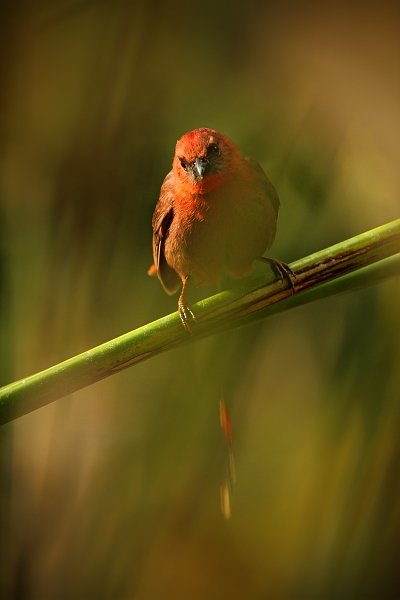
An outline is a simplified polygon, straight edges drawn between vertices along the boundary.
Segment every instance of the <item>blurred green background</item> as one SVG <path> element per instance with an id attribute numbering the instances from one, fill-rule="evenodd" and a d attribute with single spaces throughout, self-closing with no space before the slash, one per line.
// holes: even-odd
<path id="1" fill-rule="evenodd" d="M 169 298 L 146 272 L 151 262 L 151 217 L 163 177 L 169 169 L 176 139 L 193 127 L 210 126 L 230 135 L 245 153 L 259 160 L 278 189 L 282 204 L 273 256 L 290 261 L 400 216 L 400 17 L 395 3 L 316 3 L 143 1 L 18 0 L 0 9 L 0 384 L 24 377 L 176 309 L 176 297 Z M 2 598 L 162 599 L 395 598 L 400 591 L 400 352 L 399 279 L 378 286 L 322 301 L 245 328 L 161 355 L 27 416 L 1 429 L 0 594 Z M 238 482 L 232 495 L 232 520 L 221 517 L 218 490 L 226 475 L 227 449 L 217 420 L 220 399 L 231 408 Z"/>

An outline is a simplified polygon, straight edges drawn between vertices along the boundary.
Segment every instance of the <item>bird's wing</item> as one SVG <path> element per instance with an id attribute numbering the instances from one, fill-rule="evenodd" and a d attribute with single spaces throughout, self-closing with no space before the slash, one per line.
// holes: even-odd
<path id="1" fill-rule="evenodd" d="M 275 210 L 276 214 L 278 213 L 280 205 L 279 197 L 275 188 L 265 173 L 263 169 L 258 162 L 251 158 L 246 158 L 248 162 L 257 173 L 259 176 L 263 186 Z"/>
<path id="2" fill-rule="evenodd" d="M 154 211 L 152 220 L 153 236 L 153 254 L 154 264 L 157 270 L 157 274 L 166 292 L 172 294 L 176 292 L 180 284 L 180 279 L 175 270 L 170 267 L 167 262 L 165 257 L 164 250 L 165 241 L 168 235 L 170 226 L 174 216 L 173 203 L 173 194 L 171 188 L 172 173 L 169 173 L 166 177 L 161 188 L 160 197 L 157 203 Z"/>

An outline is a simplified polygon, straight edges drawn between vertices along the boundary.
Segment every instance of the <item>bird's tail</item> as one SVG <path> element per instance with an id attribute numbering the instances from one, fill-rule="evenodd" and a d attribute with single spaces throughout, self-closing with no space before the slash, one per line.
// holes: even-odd
<path id="1" fill-rule="evenodd" d="M 157 276 L 158 272 L 156 267 L 155 264 L 152 264 L 149 268 L 147 272 L 148 275 L 151 276 Z"/>

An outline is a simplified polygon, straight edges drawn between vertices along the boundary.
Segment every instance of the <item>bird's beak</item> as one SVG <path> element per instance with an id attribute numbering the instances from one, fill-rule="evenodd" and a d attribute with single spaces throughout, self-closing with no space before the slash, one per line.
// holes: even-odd
<path id="1" fill-rule="evenodd" d="M 207 169 L 207 161 L 201 158 L 196 158 L 193 165 L 194 169 L 194 173 L 197 179 L 198 176 L 201 180 L 203 178 Z"/>

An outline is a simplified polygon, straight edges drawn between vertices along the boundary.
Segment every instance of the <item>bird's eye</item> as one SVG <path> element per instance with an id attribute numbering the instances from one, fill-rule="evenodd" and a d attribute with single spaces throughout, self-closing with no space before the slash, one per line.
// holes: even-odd
<path id="1" fill-rule="evenodd" d="M 186 170 L 187 170 L 188 166 L 188 164 L 186 160 L 182 158 L 180 158 L 180 163 L 183 169 Z"/>
<path id="2" fill-rule="evenodd" d="M 220 151 L 218 145 L 215 143 L 211 143 L 207 148 L 207 155 L 210 156 L 215 156 L 219 155 Z"/>

